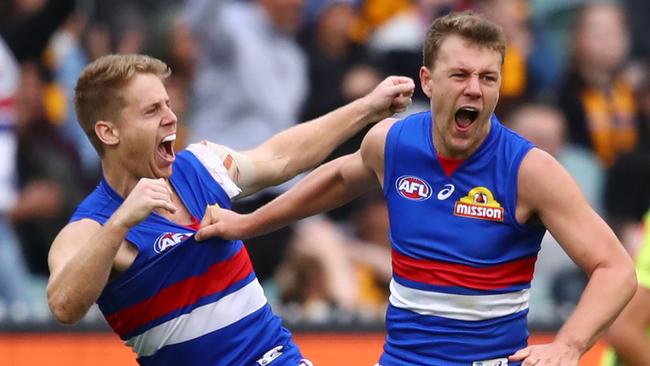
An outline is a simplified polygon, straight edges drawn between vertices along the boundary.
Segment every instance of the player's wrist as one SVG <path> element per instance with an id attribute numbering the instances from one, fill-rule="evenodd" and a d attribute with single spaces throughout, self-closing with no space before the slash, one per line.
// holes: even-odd
<path id="1" fill-rule="evenodd" d="M 122 216 L 119 209 L 110 218 L 105 225 L 106 226 L 114 230 L 122 231 L 126 232 L 132 228 L 135 224 L 130 222 L 127 217 Z"/>
<path id="2" fill-rule="evenodd" d="M 571 354 L 578 358 L 582 356 L 589 348 L 586 342 L 575 337 L 568 336 L 560 334 L 553 342 L 554 343 L 563 350 L 563 353 Z"/>
<path id="3" fill-rule="evenodd" d="M 357 120 L 364 126 L 373 123 L 378 122 L 383 111 L 385 110 L 378 107 L 377 103 L 374 102 L 370 93 L 356 100 L 352 105 L 355 111 L 355 115 L 358 116 Z"/>

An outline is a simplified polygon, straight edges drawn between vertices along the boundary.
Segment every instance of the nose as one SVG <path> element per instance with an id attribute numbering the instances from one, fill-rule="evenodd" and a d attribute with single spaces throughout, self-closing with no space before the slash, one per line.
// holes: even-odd
<path id="1" fill-rule="evenodd" d="M 468 78 L 467 84 L 464 91 L 464 94 L 469 97 L 474 98 L 478 98 L 482 96 L 482 93 L 480 85 L 479 76 L 475 74 L 472 74 L 470 78 Z"/>
<path id="2" fill-rule="evenodd" d="M 171 108 L 172 107 L 166 106 L 166 114 L 164 119 L 163 117 L 163 124 L 177 123 L 177 117 Z"/>

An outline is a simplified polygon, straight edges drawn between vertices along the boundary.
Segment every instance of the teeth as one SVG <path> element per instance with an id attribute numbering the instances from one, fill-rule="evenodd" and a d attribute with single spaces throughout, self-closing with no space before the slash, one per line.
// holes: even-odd
<path id="1" fill-rule="evenodd" d="M 171 134 L 173 135 L 169 135 L 165 137 L 162 141 L 163 142 L 171 142 L 176 140 L 176 134 Z"/>

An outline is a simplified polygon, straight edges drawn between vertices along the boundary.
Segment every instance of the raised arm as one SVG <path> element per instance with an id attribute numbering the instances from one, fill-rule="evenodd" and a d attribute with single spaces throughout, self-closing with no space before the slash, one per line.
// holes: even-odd
<path id="1" fill-rule="evenodd" d="M 387 77 L 371 93 L 317 119 L 297 125 L 274 136 L 255 149 L 241 153 L 248 162 L 241 165 L 250 167 L 240 171 L 236 182 L 243 191 L 242 197 L 269 186 L 277 185 L 292 178 L 298 174 L 312 168 L 321 162 L 340 144 L 369 124 L 377 122 L 398 112 L 404 111 L 411 101 L 414 85 L 410 78 L 402 77 Z"/>
<path id="2" fill-rule="evenodd" d="M 174 212 L 175 208 L 171 202 L 171 193 L 163 179 L 141 179 L 121 206 L 104 225 L 88 219 L 84 219 L 68 224 L 56 237 L 50 249 L 48 260 L 50 272 L 47 294 L 49 306 L 56 319 L 62 323 L 73 324 L 80 320 L 99 297 L 108 280 L 116 261 L 116 257 L 129 229 L 150 215 L 152 210 L 159 208 Z"/>
<path id="3" fill-rule="evenodd" d="M 201 228 L 196 236 L 197 241 L 216 236 L 226 239 L 242 239 L 267 233 L 278 229 L 300 219 L 341 206 L 371 189 L 379 186 L 383 175 L 383 164 L 384 148 L 387 131 L 394 122 L 394 119 L 387 119 L 372 128 L 364 139 L 360 150 L 353 154 L 347 155 L 323 165 L 316 169 L 288 191 L 251 214 L 242 215 L 214 206 L 209 206 L 201 223 Z"/>
<path id="4" fill-rule="evenodd" d="M 527 360 L 522 365 L 578 365 L 578 360 L 597 340 L 629 301 L 636 288 L 636 279 L 632 262 L 622 246 L 606 223 L 598 216 L 588 204 L 576 184 L 567 172 L 548 154 L 538 149 L 533 149 L 524 159 L 521 166 L 518 180 L 518 217 L 526 217 L 525 211 L 535 215 L 541 220 L 567 253 L 590 277 L 589 281 L 574 312 L 559 331 L 553 342 L 547 345 L 531 346 L 519 351 L 511 357 L 511 361 Z"/>

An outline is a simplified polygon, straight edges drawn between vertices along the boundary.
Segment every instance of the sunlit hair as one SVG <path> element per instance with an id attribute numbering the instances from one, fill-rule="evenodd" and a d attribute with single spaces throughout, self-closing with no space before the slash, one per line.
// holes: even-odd
<path id="1" fill-rule="evenodd" d="M 123 93 L 123 88 L 138 74 L 153 74 L 162 80 L 166 79 L 172 72 L 163 61 L 144 55 L 108 55 L 99 58 L 85 67 L 78 80 L 75 89 L 74 103 L 78 121 L 99 155 L 103 155 L 103 148 L 101 142 L 95 133 L 95 123 L 100 120 L 107 121 L 114 121 L 119 120 L 122 109 L 127 105 Z"/>
<path id="2" fill-rule="evenodd" d="M 464 12 L 453 13 L 437 18 L 431 25 L 426 35 L 423 48 L 423 65 L 428 68 L 432 69 L 434 65 L 440 47 L 443 41 L 450 35 L 457 35 L 472 43 L 498 52 L 501 56 L 502 62 L 505 55 L 506 47 L 506 37 L 501 27 L 487 19 L 483 16 L 469 11 Z"/>

